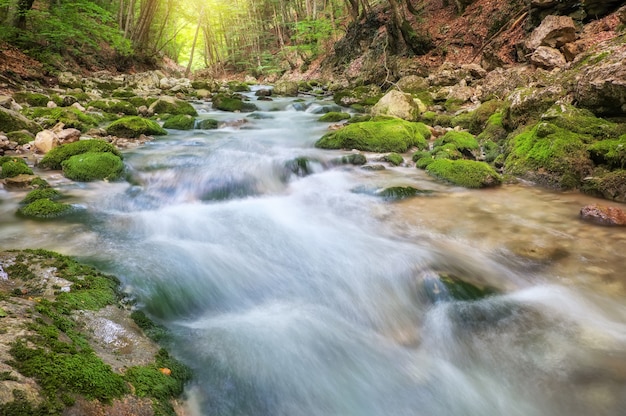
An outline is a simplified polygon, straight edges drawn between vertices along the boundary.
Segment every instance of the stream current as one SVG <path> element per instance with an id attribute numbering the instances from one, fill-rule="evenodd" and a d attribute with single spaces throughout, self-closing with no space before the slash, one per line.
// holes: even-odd
<path id="1" fill-rule="evenodd" d="M 129 182 L 73 183 L 56 172 L 37 172 L 70 197 L 82 213 L 66 221 L 40 222 L 18 219 L 13 215 L 24 193 L 0 191 L 0 248 L 45 248 L 75 256 L 119 277 L 147 314 L 173 331 L 171 352 L 194 369 L 196 378 L 187 391 L 190 415 L 302 416 L 503 415 L 624 415 L 626 403 L 626 229 L 600 227 L 579 221 L 577 212 L 585 203 L 601 202 L 576 193 L 554 193 L 523 184 L 487 190 L 467 190 L 439 183 L 413 167 L 389 167 L 382 172 L 331 163 L 334 158 L 350 152 L 324 151 L 312 147 L 329 125 L 317 121 L 319 108 L 333 102 L 282 98 L 269 102 L 254 102 L 261 108 L 253 116 L 214 111 L 208 103 L 195 103 L 201 117 L 229 121 L 247 119 L 247 123 L 215 130 L 177 131 L 124 154 L 131 178 Z M 474 285 L 494 288 L 497 294 L 473 301 L 452 300 L 446 296 L 433 296 L 428 284 L 434 273 L 450 273 Z M 375 195 L 388 186 L 411 186 L 435 192 L 394 203 Z M 308 158 L 310 175 L 297 175 L 288 168 L 298 156 Z"/>

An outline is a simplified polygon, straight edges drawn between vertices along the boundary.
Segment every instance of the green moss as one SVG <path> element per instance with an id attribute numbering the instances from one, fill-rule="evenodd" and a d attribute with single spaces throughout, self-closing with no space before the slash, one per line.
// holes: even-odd
<path id="1" fill-rule="evenodd" d="M 446 100 L 443 105 L 446 111 L 450 113 L 453 113 L 459 110 L 461 105 L 465 102 L 465 101 L 458 99 L 451 98 Z"/>
<path id="2" fill-rule="evenodd" d="M 610 169 L 622 169 L 626 167 L 626 133 L 617 139 L 609 140 L 602 140 L 592 144 L 588 148 L 591 158 L 596 165 L 605 165 Z"/>
<path id="3" fill-rule="evenodd" d="M 21 131 L 16 131 L 10 132 L 7 134 L 7 138 L 12 141 L 14 141 L 18 143 L 18 145 L 23 145 L 28 143 L 34 140 L 36 138 L 33 134 L 26 130 L 19 130 Z"/>
<path id="4" fill-rule="evenodd" d="M 626 170 L 617 170 L 615 171 L 606 173 L 602 175 L 595 175 L 589 179 L 585 179 L 581 187 L 581 191 L 585 193 L 593 196 L 624 203 L 626 200 Z"/>
<path id="5" fill-rule="evenodd" d="M 471 123 L 473 118 L 473 116 L 472 112 L 464 112 L 452 117 L 452 118 L 450 122 L 450 127 L 456 127 L 458 126 L 464 129 L 469 129 Z"/>
<path id="6" fill-rule="evenodd" d="M 376 194 L 382 197 L 386 200 L 393 201 L 401 200 L 413 197 L 420 195 L 427 195 L 432 193 L 432 191 L 425 190 L 421 190 L 410 186 L 398 186 L 386 188 Z"/>
<path id="7" fill-rule="evenodd" d="M 112 97 L 119 98 L 131 98 L 136 96 L 136 94 L 131 90 L 122 89 L 118 89 L 118 90 L 112 92 Z"/>
<path id="8" fill-rule="evenodd" d="M 499 185 L 501 182 L 501 177 L 492 167 L 485 163 L 467 160 L 460 160 L 438 159 L 430 163 L 426 169 L 429 174 L 450 182 L 457 185 L 469 188 L 481 188 Z"/>
<path id="9" fill-rule="evenodd" d="M 131 138 L 136 138 L 143 134 L 146 135 L 166 135 L 167 133 L 159 124 L 154 121 L 137 116 L 128 116 L 115 121 L 106 128 L 107 134 L 108 134 L 120 137 Z"/>
<path id="10" fill-rule="evenodd" d="M 386 161 L 395 166 L 397 166 L 401 165 L 404 161 L 404 160 L 403 156 L 397 153 L 391 153 L 387 155 L 386 154 L 385 159 Z"/>
<path id="11" fill-rule="evenodd" d="M 166 114 L 164 113 L 175 115 L 181 114 L 185 114 L 193 116 L 197 116 L 198 114 L 194 107 L 189 103 L 182 100 L 178 100 L 160 99 L 151 104 L 150 108 L 153 109 L 156 114 Z"/>
<path id="12" fill-rule="evenodd" d="M 446 133 L 446 134 L 436 140 L 433 144 L 433 148 L 432 153 L 435 154 L 442 151 L 447 152 L 452 156 L 448 157 L 452 159 L 457 159 L 461 156 L 470 159 L 475 159 L 474 153 L 479 149 L 479 145 L 475 137 L 471 134 L 467 132 L 451 130 Z"/>
<path id="13" fill-rule="evenodd" d="M 498 143 L 502 142 L 506 137 L 508 133 L 507 132 L 503 125 L 503 112 L 497 112 L 492 115 L 488 119 L 485 127 L 481 133 L 476 137 L 480 144 L 488 141 Z"/>
<path id="14" fill-rule="evenodd" d="M 412 147 L 424 149 L 428 146 L 427 137 L 423 134 L 426 130 L 430 136 L 429 128 L 422 123 L 413 123 L 398 119 L 385 119 L 381 121 L 372 121 L 350 124 L 336 131 L 328 133 L 315 143 L 316 147 L 328 149 L 353 149 L 377 152 L 392 152 L 403 153 Z"/>
<path id="15" fill-rule="evenodd" d="M 497 293 L 495 290 L 489 287 L 479 287 L 465 281 L 453 275 L 441 274 L 440 279 L 445 286 L 448 293 L 454 300 L 470 301 L 477 300 Z"/>
<path id="16" fill-rule="evenodd" d="M 212 119 L 202 119 L 197 122 L 197 124 L 196 128 L 206 130 L 213 129 L 217 129 L 219 124 L 218 120 Z"/>
<path id="17" fill-rule="evenodd" d="M 99 121 L 95 116 L 88 115 L 73 107 L 60 107 L 56 108 L 36 108 L 26 111 L 27 115 L 31 115 L 31 118 L 38 119 L 44 128 L 51 128 L 61 121 L 65 126 L 67 128 L 76 128 L 84 132 L 85 131 L 98 125 Z"/>
<path id="18" fill-rule="evenodd" d="M 424 123 L 430 125 L 434 125 L 434 122 L 438 114 L 432 111 L 427 111 L 420 115 L 422 123 Z"/>
<path id="19" fill-rule="evenodd" d="M 212 101 L 215 108 L 223 111 L 234 112 L 249 112 L 254 111 L 258 109 L 254 104 L 245 102 L 240 98 L 223 94 L 218 94 L 213 97 Z"/>
<path id="20" fill-rule="evenodd" d="M 94 107 L 103 111 L 114 114 L 136 115 L 138 114 L 137 109 L 133 104 L 128 101 L 120 100 L 97 100 L 89 103 L 89 106 Z"/>
<path id="21" fill-rule="evenodd" d="M 21 92 L 17 92 L 13 95 L 13 99 L 17 102 L 21 104 L 25 103 L 33 107 L 46 107 L 48 102 L 51 101 L 49 97 L 43 94 L 24 91 L 19 91 Z"/>
<path id="22" fill-rule="evenodd" d="M 40 189 L 49 188 L 50 186 L 48 182 L 40 177 L 37 177 L 31 181 L 30 185 L 36 188 Z"/>
<path id="23" fill-rule="evenodd" d="M 424 157 L 431 157 L 431 155 L 429 151 L 416 151 L 418 152 L 414 152 L 412 156 L 412 161 L 415 162 Z"/>
<path id="24" fill-rule="evenodd" d="M 360 153 L 354 153 L 348 155 L 342 156 L 341 161 L 342 164 L 360 165 L 364 165 L 367 161 L 366 156 Z"/>
<path id="25" fill-rule="evenodd" d="M 335 92 L 333 99 L 336 104 L 344 106 L 360 105 L 363 106 L 373 106 L 378 102 L 383 95 L 379 87 L 372 85 L 368 85 L 366 86 L 360 86 L 350 89 L 342 90 Z"/>
<path id="26" fill-rule="evenodd" d="M 46 198 L 40 199 L 18 209 L 18 214 L 25 217 L 40 219 L 49 219 L 61 217 L 70 213 L 73 209 L 71 205 L 62 203 L 59 203 Z"/>
<path id="27" fill-rule="evenodd" d="M 471 112 L 470 122 L 468 128 L 471 134 L 479 134 L 485 129 L 489 121 L 494 122 L 499 118 L 500 127 L 502 124 L 502 114 L 501 110 L 504 106 L 504 102 L 497 100 L 490 100 L 480 105 L 475 111 Z M 491 121 L 491 117 L 495 114 L 501 114 L 494 119 Z"/>
<path id="28" fill-rule="evenodd" d="M 570 105 L 554 105 L 541 115 L 541 120 L 578 134 L 588 136 L 587 141 L 608 139 L 612 139 L 626 133 L 626 124 L 619 124 L 597 117 L 588 110 L 576 108 Z"/>
<path id="29" fill-rule="evenodd" d="M 194 128 L 195 124 L 195 118 L 189 115 L 176 115 L 167 119 L 164 123 L 163 128 L 169 129 L 184 130 L 190 130 Z"/>
<path id="30" fill-rule="evenodd" d="M 72 156 L 68 159 L 62 162 L 62 167 L 64 176 L 72 180 L 86 182 L 98 180 L 115 180 L 120 178 L 124 172 L 124 165 L 121 158 L 111 153 L 105 152 L 87 152 Z"/>
<path id="31" fill-rule="evenodd" d="M 26 164 L 22 159 L 16 158 L 17 159 L 4 162 L 1 166 L 0 178 L 12 178 L 21 174 L 33 175 L 33 171 Z"/>
<path id="32" fill-rule="evenodd" d="M 249 92 L 250 90 L 249 86 L 246 83 L 237 81 L 229 81 L 227 85 L 230 90 L 234 92 Z"/>
<path id="33" fill-rule="evenodd" d="M 62 194 L 58 191 L 49 187 L 44 188 L 36 189 L 29 192 L 25 197 L 20 203 L 23 204 L 29 204 L 37 200 L 42 199 L 48 199 L 53 201 L 61 198 Z"/>
<path id="34" fill-rule="evenodd" d="M 337 122 L 342 120 L 346 120 L 351 118 L 351 115 L 349 113 L 341 112 L 328 112 L 319 118 L 318 121 L 323 122 Z"/>
<path id="35" fill-rule="evenodd" d="M 135 97 L 131 97 L 126 100 L 130 103 L 136 108 L 143 106 L 149 107 L 149 106 L 158 99 L 154 98 L 150 98 L 148 99 L 143 97 L 133 96 Z"/>
<path id="36" fill-rule="evenodd" d="M 419 159 L 415 162 L 416 164 L 416 168 L 421 169 L 426 169 L 430 163 L 431 164 L 435 159 L 431 156 L 426 156 Z"/>
<path id="37" fill-rule="evenodd" d="M 349 124 L 358 123 L 362 122 L 369 121 L 372 119 L 371 115 L 354 115 L 356 116 L 352 116 L 347 122 Z"/>
<path id="38" fill-rule="evenodd" d="M 158 342 L 166 338 L 168 334 L 166 328 L 153 322 L 152 320 L 147 317 L 143 311 L 136 310 L 131 313 L 131 317 L 138 326 L 143 330 L 144 334 L 154 341 Z"/>
<path id="39" fill-rule="evenodd" d="M 0 107 L 0 126 L 2 126 L 0 131 L 11 132 L 9 131 L 27 130 L 32 133 L 36 133 L 42 129 L 37 123 L 31 121 L 19 113 Z"/>
<path id="40" fill-rule="evenodd" d="M 448 114 L 437 114 L 433 122 L 433 126 L 450 127 L 453 125 L 453 116 L 452 116 Z"/>
<path id="41" fill-rule="evenodd" d="M 38 166 L 45 169 L 61 169 L 62 162 L 75 155 L 90 152 L 107 152 L 122 158 L 122 156 L 115 146 L 103 140 L 92 139 L 94 140 L 82 140 L 75 142 L 62 145 L 52 149 L 47 153 L 39 163 Z"/>
<path id="42" fill-rule="evenodd" d="M 585 142 L 589 137 L 569 131 L 546 122 L 541 122 L 528 128 L 513 138 L 509 144 L 510 151 L 505 163 L 505 168 L 508 173 L 536 181 L 543 185 L 563 189 L 570 189 L 579 186 L 582 179 L 591 173 L 592 164 L 588 157 L 587 146 Z"/>

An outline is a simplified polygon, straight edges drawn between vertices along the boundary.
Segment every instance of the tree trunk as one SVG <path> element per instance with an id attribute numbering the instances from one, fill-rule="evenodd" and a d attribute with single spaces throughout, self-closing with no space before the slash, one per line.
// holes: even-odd
<path id="1" fill-rule="evenodd" d="M 195 49 L 200 29 L 202 21 L 203 15 L 202 11 L 201 11 L 198 18 L 198 22 L 194 37 L 190 54 L 189 62 L 186 69 L 185 74 L 186 79 L 189 75 L 192 66 Z"/>

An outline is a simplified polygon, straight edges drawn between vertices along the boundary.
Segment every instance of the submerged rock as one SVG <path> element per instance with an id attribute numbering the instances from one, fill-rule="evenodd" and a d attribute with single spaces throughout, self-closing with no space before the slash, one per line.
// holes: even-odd
<path id="1" fill-rule="evenodd" d="M 377 195 L 382 197 L 386 200 L 390 201 L 394 201 L 406 199 L 421 195 L 429 195 L 433 193 L 433 191 L 427 190 L 418 189 L 410 186 L 397 186 L 395 187 L 389 187 L 382 190 L 376 193 Z"/>
<path id="2" fill-rule="evenodd" d="M 617 207 L 593 204 L 585 206 L 581 209 L 580 214 L 581 218 L 584 220 L 596 223 L 601 225 L 620 226 L 626 226 L 626 211 Z"/>

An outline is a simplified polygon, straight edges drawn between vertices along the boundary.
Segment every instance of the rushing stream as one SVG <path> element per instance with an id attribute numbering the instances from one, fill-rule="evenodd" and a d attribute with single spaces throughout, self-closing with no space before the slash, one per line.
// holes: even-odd
<path id="1" fill-rule="evenodd" d="M 577 211 L 594 200 L 576 193 L 558 194 L 521 184 L 490 190 L 466 190 L 441 184 L 413 167 L 368 171 L 357 167 L 332 165 L 340 153 L 314 149 L 313 144 L 328 128 L 314 111 L 332 102 L 297 102 L 293 99 L 278 99 L 257 104 L 262 108 L 241 125 L 203 131 L 176 132 L 125 154 L 132 182 L 76 184 L 66 180 L 56 172 L 39 172 L 81 207 L 82 213 L 72 220 L 41 223 L 13 217 L 22 193 L 0 191 L 0 248 L 42 247 L 74 255 L 120 277 L 148 314 L 171 329 L 174 335 L 172 351 L 195 370 L 196 382 L 188 388 L 190 415 L 318 416 L 487 415 L 623 415 L 626 404 L 626 229 L 600 227 L 580 222 Z M 434 272 L 454 274 L 477 286 L 492 287 L 498 293 L 475 301 L 453 301 L 440 284 L 433 286 Z M 435 193 L 393 203 L 376 195 L 377 189 L 406 184 Z M 226 121 L 243 119 L 245 115 L 213 111 L 209 104 L 196 104 L 201 116 Z M 308 157 L 311 173 L 303 177 L 288 168 L 297 157 Z"/>

